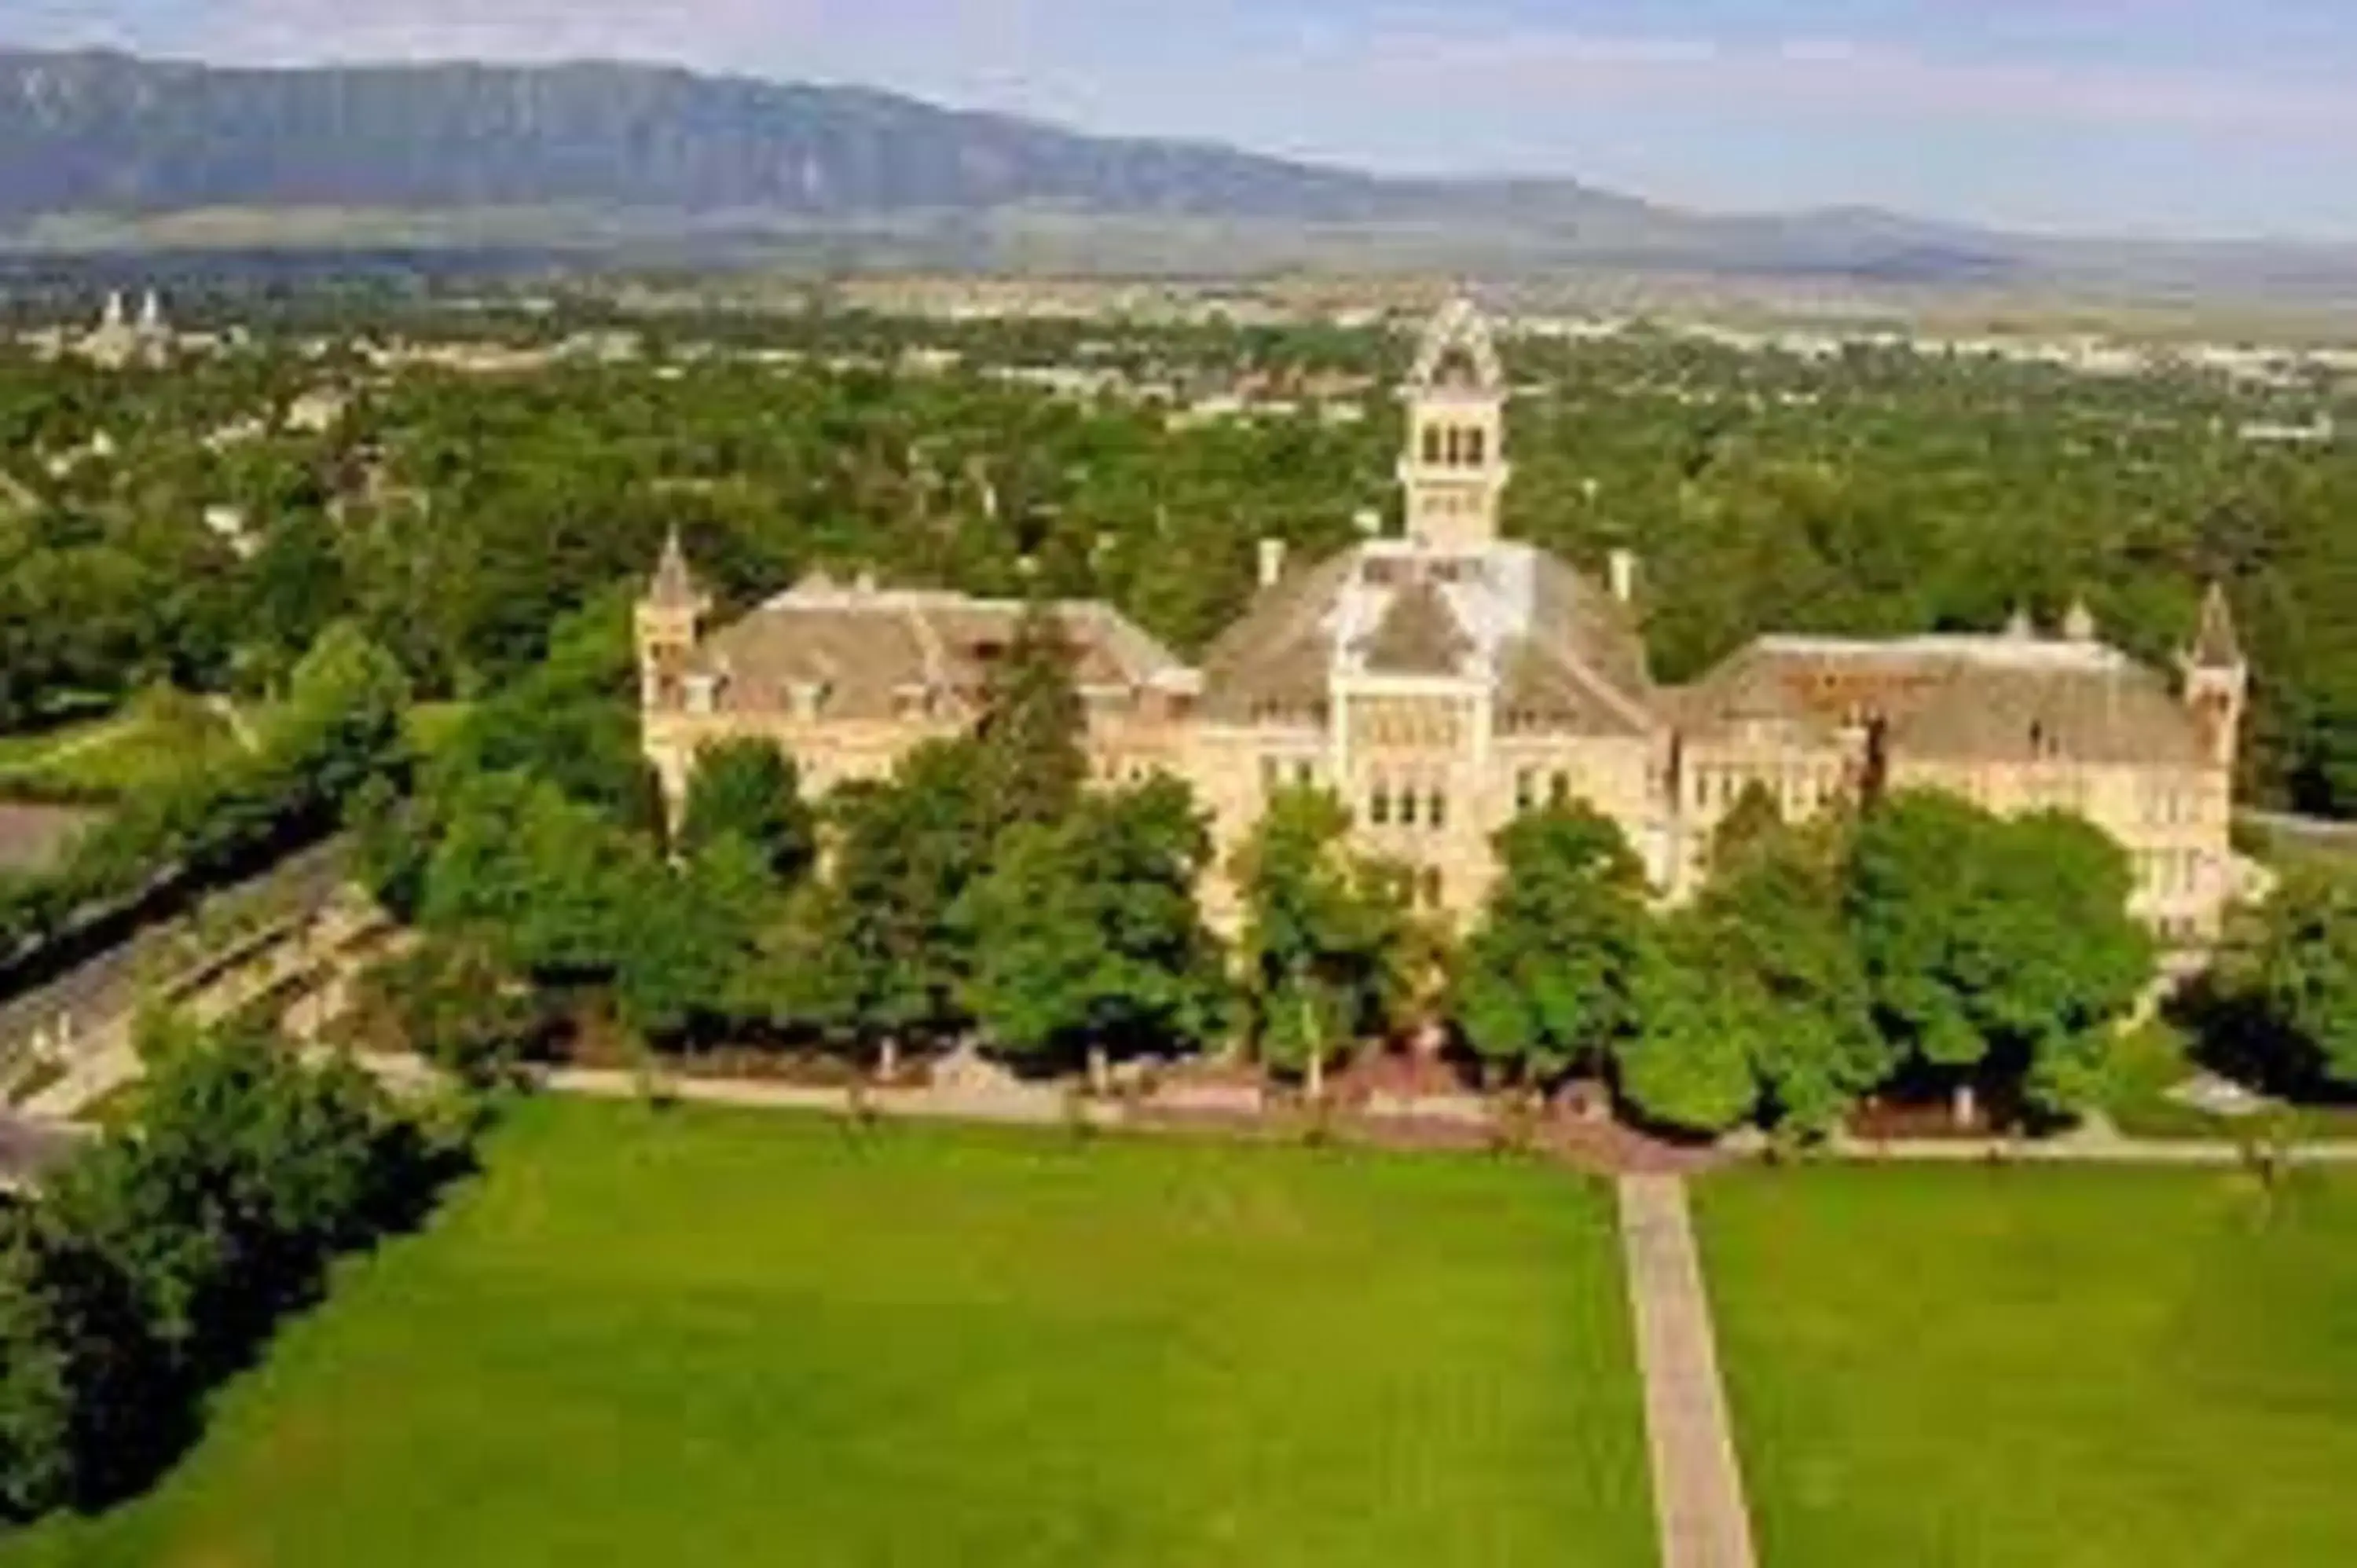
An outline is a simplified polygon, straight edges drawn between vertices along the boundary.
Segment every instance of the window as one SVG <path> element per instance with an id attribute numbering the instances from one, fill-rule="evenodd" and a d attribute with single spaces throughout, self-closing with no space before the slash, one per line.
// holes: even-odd
<path id="1" fill-rule="evenodd" d="M 1415 827 L 1417 818 L 1418 796 L 1416 791 L 1412 786 L 1400 790 L 1397 803 L 1399 822 L 1404 826 Z"/>
<path id="2" fill-rule="evenodd" d="M 1437 908 L 1442 905 L 1445 889 L 1442 875 L 1438 869 L 1426 867 L 1421 874 L 1419 881 L 1424 902 L 1430 908 Z"/>
<path id="3" fill-rule="evenodd" d="M 1567 771 L 1557 769 L 1551 777 L 1549 789 L 1551 803 L 1559 807 L 1568 803 L 1571 794 L 1571 784 Z"/>
<path id="4" fill-rule="evenodd" d="M 1435 789 L 1429 793 L 1426 803 L 1428 826 L 1436 830 L 1446 828 L 1448 816 L 1448 801 L 1446 794 L 1442 789 Z"/>
<path id="5" fill-rule="evenodd" d="M 1534 804 L 1535 791 L 1535 769 L 1524 768 L 1517 771 L 1515 782 L 1515 804 L 1518 811 L 1527 811 Z"/>
<path id="6" fill-rule="evenodd" d="M 1316 775 L 1316 768 L 1313 762 L 1307 760 L 1297 760 L 1294 766 L 1294 782 L 1298 786 L 1306 788 L 1314 783 Z"/>
<path id="7" fill-rule="evenodd" d="M 1372 791 L 1369 806 L 1369 821 L 1375 826 L 1384 826 L 1389 824 L 1391 818 L 1391 796 L 1387 786 L 1377 784 Z"/>
<path id="8" fill-rule="evenodd" d="M 1442 446 L 1442 433 L 1439 427 L 1427 424 L 1422 434 L 1423 462 L 1428 466 L 1438 466 L 1443 462 Z"/>
<path id="9" fill-rule="evenodd" d="M 1485 432 L 1478 428 L 1465 431 L 1466 444 L 1465 462 L 1468 466 L 1479 467 L 1485 463 L 1486 442 Z"/>

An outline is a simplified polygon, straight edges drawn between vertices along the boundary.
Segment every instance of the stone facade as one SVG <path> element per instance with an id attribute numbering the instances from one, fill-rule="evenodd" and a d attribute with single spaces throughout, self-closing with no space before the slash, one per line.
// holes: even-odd
<path id="1" fill-rule="evenodd" d="M 1462 301 L 1433 321 L 1405 387 L 1405 531 L 1297 567 L 1273 542 L 1262 550 L 1260 596 L 1191 669 L 1106 605 L 1057 605 L 1077 651 L 1093 772 L 1109 784 L 1165 769 L 1189 781 L 1212 820 L 1222 858 L 1252 831 L 1273 790 L 1302 783 L 1332 789 L 1353 808 L 1360 847 L 1410 865 L 1425 899 L 1460 917 L 1479 907 L 1494 874 L 1490 838 L 1522 809 L 1557 797 L 1587 800 L 1620 825 L 1663 899 L 1688 897 L 1707 875 L 1711 834 L 1749 785 L 1763 787 L 1795 819 L 1893 787 L 1940 786 L 2004 813 L 2057 807 L 2083 813 L 2123 843 L 2139 874 L 2135 908 L 2169 939 L 2190 946 L 2212 936 L 2239 876 L 2228 843 L 2232 778 L 2248 674 L 2223 596 L 2213 591 L 2174 682 L 2103 643 L 2083 609 L 2049 637 L 2019 618 L 2002 633 L 1875 640 L 1760 638 L 1686 688 L 1659 688 L 1651 678 L 1633 611 L 1634 562 L 1617 556 L 1602 584 L 1532 546 L 1501 539 L 1507 386 L 1487 325 Z M 913 744 L 962 731 L 977 716 L 988 665 L 1010 638 L 1018 605 L 811 577 L 728 628 L 706 633 L 707 606 L 673 540 L 638 612 L 646 750 L 675 807 L 703 745 L 759 735 L 791 751 L 811 789 L 883 774 Z M 1233 890 L 1216 876 L 1205 898 L 1222 921 L 1234 916 Z"/>

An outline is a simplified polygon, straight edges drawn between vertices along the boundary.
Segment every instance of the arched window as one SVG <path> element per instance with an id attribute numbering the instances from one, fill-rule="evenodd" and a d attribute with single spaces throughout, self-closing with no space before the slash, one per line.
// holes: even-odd
<path id="1" fill-rule="evenodd" d="M 1369 820 L 1374 826 L 1387 826 L 1391 819 L 1391 794 L 1387 785 L 1378 782 L 1371 793 L 1369 807 Z"/>
<path id="2" fill-rule="evenodd" d="M 1429 827 L 1437 830 L 1446 828 L 1448 817 L 1448 798 L 1444 791 L 1437 788 L 1429 792 L 1426 802 L 1427 811 L 1426 818 Z"/>
<path id="3" fill-rule="evenodd" d="M 1470 467 L 1481 467 L 1486 459 L 1486 433 L 1478 427 L 1466 430 L 1466 464 Z"/>
<path id="4" fill-rule="evenodd" d="M 1443 461 L 1442 431 L 1438 425 L 1426 425 L 1422 433 L 1423 461 L 1427 466 L 1437 466 Z"/>

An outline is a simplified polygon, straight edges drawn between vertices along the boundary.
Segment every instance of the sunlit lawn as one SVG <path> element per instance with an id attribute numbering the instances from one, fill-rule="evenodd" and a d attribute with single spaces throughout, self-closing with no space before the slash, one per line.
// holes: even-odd
<path id="1" fill-rule="evenodd" d="M 1748 1481 L 1768 1568 L 1877 1564 L 1992 1568 L 2330 1568 L 2357 1562 L 2357 1180 L 2306 1175 L 2272 1203 L 2249 1177 L 2218 1172 L 1837 1168 L 1737 1173 L 1705 1183 L 1699 1200 L 1705 1251 Z"/>
<path id="2" fill-rule="evenodd" d="M 155 1496 L 91 1527 L 0 1548 L 0 1563 L 247 1565 L 685 1564 L 1650 1564 L 1653 1560 L 1641 1418 L 1609 1191 L 1554 1169 L 1497 1161 L 889 1126 L 869 1133 L 768 1114 L 542 1102 L 523 1107 L 495 1143 L 488 1178 L 461 1196 L 435 1229 L 357 1268 L 221 1402 L 210 1436 Z"/>

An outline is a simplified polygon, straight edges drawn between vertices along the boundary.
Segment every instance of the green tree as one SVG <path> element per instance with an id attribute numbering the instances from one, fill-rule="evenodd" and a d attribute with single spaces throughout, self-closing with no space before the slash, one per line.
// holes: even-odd
<path id="1" fill-rule="evenodd" d="M 1349 849 L 1350 812 L 1332 793 L 1293 788 L 1274 795 L 1261 822 L 1235 856 L 1233 872 L 1243 895 L 1246 920 L 1242 947 L 1246 998 L 1263 1060 L 1303 1074 L 1312 1100 L 1322 1099 L 1325 1064 L 1336 1052 L 1394 1021 L 1392 1009 L 1409 987 L 1403 972 L 1413 962 L 1415 946 L 1407 878 L 1396 869 L 1361 859 Z"/>
<path id="2" fill-rule="evenodd" d="M 808 872 L 816 856 L 815 817 L 802 797 L 795 766 L 776 745 L 757 738 L 721 743 L 699 752 L 689 785 L 677 847 L 692 858 L 726 836 L 735 836 L 754 849 L 773 877 L 785 884 L 798 883 Z"/>
<path id="3" fill-rule="evenodd" d="M 1754 992 L 1727 983 L 1715 972 L 1713 935 L 1693 915 L 1681 913 L 1663 923 L 1636 962 L 1631 991 L 1638 1028 L 1619 1041 L 1616 1057 L 1620 1093 L 1649 1121 L 1689 1133 L 1717 1133 L 1747 1118 L 1758 1104 L 1760 1090 L 1755 1063 L 1767 1047 L 1766 1022 Z"/>
<path id="4" fill-rule="evenodd" d="M 1040 1061 L 1086 1059 L 1092 1083 L 1102 1091 L 1112 1054 L 1144 1049 L 1192 1048 L 1214 1031 L 1222 1014 L 1222 977 L 1219 946 L 1201 920 L 1196 891 L 1211 851 L 1208 830 L 1185 785 L 1164 777 L 1122 793 L 1089 798 L 1059 824 L 1022 824 L 1006 835 L 993 871 L 970 889 L 962 915 L 975 945 L 971 1000 L 976 1018 L 1001 1047 Z"/>
<path id="5" fill-rule="evenodd" d="M 361 978 L 354 1011 L 363 1021 L 381 1021 L 402 1046 L 473 1085 L 489 1085 L 505 1078 L 525 1058 L 543 1026 L 538 1004 L 520 977 L 501 963 L 488 943 L 474 936 L 426 936 L 408 951 L 373 966 Z"/>
<path id="6" fill-rule="evenodd" d="M 2265 1036 L 2263 1064 L 2273 1079 L 2292 1090 L 2310 1091 L 2324 1084 L 2357 1089 L 2357 881 L 2340 870 L 2309 868 L 2290 875 L 2258 914 L 2256 944 L 2233 977 L 2258 1001 Z"/>
<path id="7" fill-rule="evenodd" d="M 770 861 L 748 840 L 731 832 L 710 841 L 681 866 L 662 868 L 648 883 L 636 909 L 637 939 L 622 952 L 617 972 L 617 997 L 622 1019 L 651 1041 L 667 1044 L 690 1035 L 702 1024 L 730 1021 L 747 987 L 745 970 L 758 961 L 758 942 L 782 906 Z"/>
<path id="8" fill-rule="evenodd" d="M 1958 799 L 1932 793 L 1906 793 L 1886 801 L 1862 820 L 1852 855 L 1847 900 L 1880 1021 L 1921 1078 L 1954 1086 L 1963 1111 L 1976 1082 L 2018 1083 L 2030 1104 L 2049 1113 L 2068 1112 L 2097 1090 L 2107 1032 L 2152 976 L 2154 953 L 2150 939 L 2126 912 L 2132 880 L 2125 854 L 2107 836 L 2081 819 L 2050 814 L 2003 822 Z"/>
<path id="9" fill-rule="evenodd" d="M 1565 803 L 1525 812 L 1494 837 L 1500 872 L 1476 928 L 1461 948 L 1454 988 L 1454 1007 L 1468 1043 L 1487 1066 L 1517 1071 L 1526 1082 L 1544 1079 L 1582 1063 L 1606 1059 L 1632 1023 L 1631 984 L 1647 923 L 1644 871 L 1615 824 L 1582 803 Z"/>
<path id="10" fill-rule="evenodd" d="M 1843 904 L 1850 824 L 1838 819 L 1788 828 L 1766 828 L 1721 851 L 1714 875 L 1695 907 L 1695 940 L 1714 983 L 1742 993 L 1760 1021 L 1751 1058 L 1769 1122 L 1809 1136 L 1831 1130 L 1857 1098 L 1883 1082 L 1895 1064 L 1876 1024 L 1867 972 Z"/>
<path id="11" fill-rule="evenodd" d="M 834 834 L 832 876 L 804 907 L 797 945 L 808 961 L 795 965 L 782 1009 L 792 1019 L 879 1047 L 889 1065 L 901 1044 L 953 1034 L 968 1021 L 963 1000 L 971 967 L 970 932 L 955 917 L 960 899 L 989 865 L 993 834 L 974 741 L 930 742 L 903 757 L 889 780 L 846 787 L 829 798 Z"/>
<path id="12" fill-rule="evenodd" d="M 1006 648 L 989 669 L 983 714 L 976 731 L 985 789 L 995 823 L 1002 829 L 1017 823 L 1052 823 L 1071 813 L 1088 775 L 1083 746 L 1085 714 L 1074 678 L 1078 654 L 1060 618 L 1049 607 L 1034 600 L 1022 610 Z"/>

